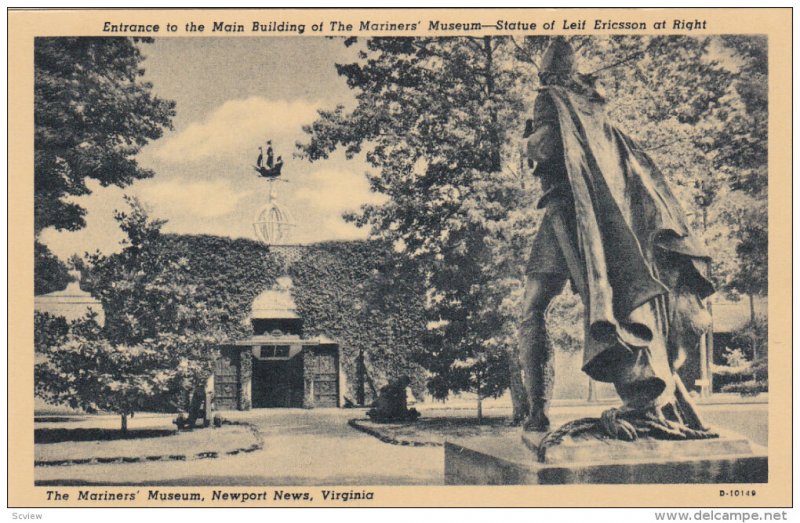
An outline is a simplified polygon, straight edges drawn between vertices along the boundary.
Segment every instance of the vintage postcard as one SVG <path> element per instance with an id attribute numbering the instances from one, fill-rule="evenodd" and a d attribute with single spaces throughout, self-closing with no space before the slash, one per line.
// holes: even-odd
<path id="1" fill-rule="evenodd" d="M 583 9 L 98 9 L 9 11 L 9 507 L 791 507 L 791 442 L 791 9 Z"/>

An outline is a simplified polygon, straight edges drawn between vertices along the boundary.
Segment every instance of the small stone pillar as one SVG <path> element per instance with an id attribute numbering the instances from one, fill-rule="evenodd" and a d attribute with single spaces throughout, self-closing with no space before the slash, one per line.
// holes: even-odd
<path id="1" fill-rule="evenodd" d="M 249 347 L 244 347 L 239 353 L 239 379 L 238 410 L 250 410 L 252 406 L 252 380 L 253 358 L 252 349 Z"/>
<path id="2" fill-rule="evenodd" d="M 303 359 L 303 375 L 304 387 L 303 408 L 312 408 L 315 406 L 314 395 L 314 370 L 316 362 L 313 350 L 309 347 L 305 347 L 301 355 Z"/>

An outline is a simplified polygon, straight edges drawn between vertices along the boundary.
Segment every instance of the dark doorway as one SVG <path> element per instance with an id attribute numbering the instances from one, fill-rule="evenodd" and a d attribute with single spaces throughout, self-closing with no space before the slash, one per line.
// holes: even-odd
<path id="1" fill-rule="evenodd" d="M 304 388 L 302 360 L 301 356 L 289 359 L 262 360 L 253 358 L 252 387 L 252 400 L 254 408 L 286 408 L 303 406 L 303 392 Z"/>

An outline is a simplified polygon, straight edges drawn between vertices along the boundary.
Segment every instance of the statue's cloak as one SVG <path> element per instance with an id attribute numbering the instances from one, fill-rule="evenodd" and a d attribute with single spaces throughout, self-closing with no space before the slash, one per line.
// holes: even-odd
<path id="1" fill-rule="evenodd" d="M 559 87 L 547 87 L 538 96 L 549 97 L 557 111 L 566 169 L 576 217 L 576 254 L 580 261 L 582 286 L 581 292 L 586 310 L 586 338 L 583 370 L 594 379 L 617 384 L 655 377 L 661 390 L 671 374 L 667 360 L 666 333 L 669 327 L 668 301 L 676 283 L 659 277 L 663 259 L 680 268 L 680 285 L 683 293 L 687 289 L 701 299 L 713 293 L 713 287 L 704 274 L 709 255 L 702 241 L 695 237 L 687 224 L 684 212 L 658 168 L 638 144 L 609 121 L 600 102 Z"/>

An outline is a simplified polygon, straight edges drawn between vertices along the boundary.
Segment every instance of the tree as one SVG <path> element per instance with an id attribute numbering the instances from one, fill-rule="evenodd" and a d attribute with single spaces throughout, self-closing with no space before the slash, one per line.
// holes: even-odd
<path id="1" fill-rule="evenodd" d="M 514 337 L 527 242 L 536 232 L 540 217 L 533 207 L 538 193 L 522 173 L 517 152 L 523 125 L 537 93 L 537 66 L 548 43 L 547 37 L 530 37 L 520 41 L 509 37 L 461 38 L 372 38 L 359 45 L 355 62 L 336 66 L 355 94 L 357 105 L 349 111 L 342 106 L 320 112 L 318 120 L 306 128 L 310 140 L 299 145 L 300 153 L 313 162 L 342 147 L 350 158 L 361 153 L 375 170 L 367 175 L 373 190 L 388 196 L 387 203 L 366 206 L 348 218 L 369 229 L 372 237 L 389 241 L 402 255 L 418 264 L 425 294 L 426 320 L 435 327 L 426 336 L 424 365 L 432 374 L 428 386 L 437 398 L 468 387 L 464 369 L 488 360 L 498 345 L 510 351 L 511 384 L 515 415 L 523 413 Z M 748 68 L 731 66 L 718 37 L 576 37 L 571 38 L 581 72 L 594 72 L 607 90 L 608 112 L 656 159 L 687 208 L 695 226 L 714 232 L 732 206 L 726 195 L 737 188 L 736 176 L 754 179 L 740 168 L 745 160 L 732 158 L 736 142 L 760 141 L 758 130 L 743 136 L 749 125 L 727 126 L 733 117 L 747 120 L 744 99 L 762 100 L 740 83 Z M 578 347 L 582 338 L 578 299 L 569 295 L 547 317 L 565 347 Z M 731 266 L 716 278 L 730 287 L 731 275 L 746 252 L 757 251 L 760 235 L 747 233 L 734 242 L 712 244 L 712 257 Z M 758 60 L 760 47 L 746 37 L 741 41 L 726 43 L 737 60 Z M 760 142 L 745 157 L 751 158 L 765 142 Z M 755 170 L 766 165 L 757 159 L 751 166 Z M 756 222 L 766 226 L 765 220 L 754 215 Z M 758 206 L 744 206 L 754 212 Z"/>
<path id="2" fill-rule="evenodd" d="M 171 357 L 164 361 L 175 369 L 171 386 L 163 392 L 165 396 L 195 416 L 199 407 L 197 400 L 214 368 L 220 346 L 224 341 L 250 334 L 246 319 L 252 302 L 256 295 L 273 284 L 282 266 L 281 261 L 254 242 L 203 237 L 190 238 L 165 235 L 160 231 L 165 221 L 152 219 L 137 200 L 128 197 L 129 210 L 116 213 L 116 218 L 126 235 L 126 246 L 121 253 L 106 257 L 98 255 L 90 257 L 91 274 L 89 286 L 102 302 L 107 319 L 104 332 L 108 339 L 115 344 L 140 344 L 158 349 Z M 225 244 L 246 243 L 251 252 L 243 254 Z M 178 394 L 179 398 L 170 398 L 170 394 Z M 202 243 L 217 243 L 200 247 Z"/>
<path id="3" fill-rule="evenodd" d="M 727 176 L 731 190 L 734 194 L 721 218 L 730 226 L 729 238 L 734 240 L 739 264 L 732 274 L 728 283 L 732 289 L 750 296 L 751 306 L 754 294 L 766 295 L 768 290 L 768 212 L 767 203 L 768 181 L 768 65 L 767 38 L 758 36 L 722 36 L 721 43 L 739 60 L 736 81 L 732 84 L 730 110 L 718 115 L 720 133 L 714 141 L 718 151 L 714 161 Z M 754 313 L 751 318 L 751 322 L 755 321 Z"/>
<path id="4" fill-rule="evenodd" d="M 196 409 L 196 401 L 213 369 L 221 342 L 248 332 L 245 319 L 256 294 L 273 284 L 282 263 L 256 242 L 199 237 L 190 239 L 161 234 L 164 221 L 152 219 L 137 200 L 128 197 L 129 209 L 116 212 L 116 218 L 126 235 L 122 252 L 109 256 L 94 254 L 86 259 L 87 287 L 103 304 L 106 320 L 103 329 L 77 329 L 78 324 L 72 325 L 66 343 L 46 343 L 46 361 L 37 367 L 39 391 L 45 399 L 89 410 L 109 410 L 120 413 L 124 429 L 128 415 L 144 408 L 152 410 Z M 231 243 L 247 244 L 249 252 L 230 248 Z M 232 250 L 239 259 L 226 258 Z M 47 338 L 37 330 L 37 340 Z M 94 372 L 103 372 L 96 379 Z"/>
<path id="5" fill-rule="evenodd" d="M 127 420 L 135 411 L 150 408 L 174 379 L 174 371 L 165 361 L 169 354 L 151 343 L 131 345 L 115 344 L 102 336 L 100 328 L 93 317 L 89 316 L 70 323 L 68 333 L 56 340 L 46 337 L 46 331 L 36 330 L 39 360 L 35 367 L 36 391 L 38 396 L 53 404 L 62 404 L 91 413 L 101 411 L 114 412 L 120 415 L 122 432 L 127 432 Z"/>
<path id="6" fill-rule="evenodd" d="M 138 45 L 152 41 L 147 39 L 84 37 L 59 38 L 37 38 L 34 45 L 34 118 L 35 124 L 34 147 L 34 202 L 36 234 L 51 226 L 59 230 L 76 230 L 85 226 L 85 210 L 67 197 L 90 194 L 85 180 L 92 178 L 104 186 L 112 185 L 127 186 L 135 180 L 152 176 L 152 171 L 141 168 L 134 157 L 145 144 L 160 137 L 165 129 L 171 129 L 175 103 L 163 100 L 152 94 L 152 84 L 140 80 L 145 71 L 141 66 L 144 59 Z"/>
<path id="7" fill-rule="evenodd" d="M 106 330 L 111 340 L 129 342 L 171 334 L 213 330 L 228 338 L 249 334 L 248 316 L 252 302 L 258 294 L 272 286 L 283 269 L 283 260 L 256 241 L 200 235 L 176 235 L 162 233 L 163 220 L 152 219 L 138 200 L 128 197 L 129 209 L 115 214 L 126 237 L 122 252 L 109 256 L 95 255 L 89 256 L 87 288 L 101 300 L 107 317 Z"/>
<path id="8" fill-rule="evenodd" d="M 65 339 L 69 332 L 69 326 L 65 318 L 61 316 L 54 316 L 50 313 L 34 311 L 34 344 L 36 354 L 44 353 L 48 347 L 55 346 L 61 343 Z"/>
<path id="9" fill-rule="evenodd" d="M 38 239 L 41 231 L 50 226 L 60 230 L 77 230 L 85 226 L 85 210 L 69 198 L 90 194 L 85 180 L 94 179 L 103 186 L 116 185 L 124 188 L 135 180 L 152 176 L 152 171 L 141 168 L 134 157 L 148 141 L 159 138 L 165 129 L 171 129 L 175 103 L 153 96 L 151 83 L 141 81 L 143 57 L 138 45 L 153 41 L 148 39 L 80 37 L 42 38 L 34 39 L 34 176 L 35 288 L 37 294 L 63 289 L 68 281 L 66 268 Z"/>
<path id="10" fill-rule="evenodd" d="M 428 382 L 428 389 L 435 398 L 446 398 L 450 392 L 469 391 L 476 395 L 476 411 L 478 423 L 482 423 L 483 415 L 482 403 L 485 398 L 498 397 L 510 387 L 509 381 L 512 375 L 509 371 L 509 348 L 499 339 L 488 340 L 480 339 L 463 340 L 458 348 L 466 347 L 472 353 L 468 356 L 447 354 L 451 349 L 445 336 L 450 333 L 441 327 L 450 327 L 445 324 L 430 328 L 426 338 L 428 351 L 419 354 L 419 360 L 425 368 L 432 372 Z"/>
<path id="11" fill-rule="evenodd" d="M 44 355 L 36 366 L 37 393 L 48 402 L 67 405 L 90 412 L 102 410 L 120 414 L 122 431 L 127 431 L 127 418 L 137 410 L 158 407 L 179 378 L 173 347 L 167 345 L 157 330 L 158 323 L 153 321 L 154 315 L 167 313 L 176 321 L 186 296 L 186 289 L 173 279 L 145 282 L 144 264 L 151 260 L 163 272 L 172 268 L 162 260 L 153 260 L 142 254 L 156 237 L 163 222 L 150 220 L 136 200 L 128 199 L 132 209 L 131 214 L 117 213 L 116 217 L 128 237 L 129 246 L 123 251 L 125 263 L 108 293 L 98 292 L 97 285 L 92 289 L 104 299 L 104 306 L 109 304 L 109 296 L 127 303 L 124 312 L 113 308 L 114 314 L 102 329 L 91 316 L 70 324 L 67 335 L 59 339 L 46 338 L 46 331 L 37 331 L 37 346 Z M 99 254 L 90 257 L 90 265 L 98 265 L 108 260 Z M 136 292 L 139 302 L 134 306 Z"/>
<path id="12" fill-rule="evenodd" d="M 47 246 L 35 240 L 34 245 L 34 293 L 37 295 L 45 294 L 56 291 L 63 290 L 70 283 L 70 276 L 67 266 L 53 254 Z"/>
<path id="13" fill-rule="evenodd" d="M 357 62 L 336 67 L 356 94 L 357 107 L 348 113 L 342 106 L 320 113 L 320 118 L 306 129 L 311 141 L 300 146 L 301 153 L 311 161 L 322 159 L 341 145 L 350 157 L 366 148 L 366 161 L 378 171 L 367 175 L 373 190 L 390 196 L 386 204 L 365 206 L 359 214 L 350 217 L 356 224 L 370 227 L 373 237 L 390 243 L 418 266 L 424 290 L 427 322 L 437 326 L 428 332 L 430 354 L 420 360 L 433 375 L 428 388 L 436 398 L 470 387 L 464 369 L 496 358 L 486 356 L 495 350 L 493 339 L 503 339 L 503 350 L 514 350 L 507 342 L 509 322 L 499 311 L 503 293 L 498 291 L 495 264 L 489 238 L 501 234 L 500 225 L 510 208 L 502 198 L 515 189 L 516 180 L 503 170 L 510 134 L 520 128 L 521 104 L 517 84 L 521 79 L 518 69 L 506 67 L 511 49 L 508 38 L 369 38 L 359 52 Z"/>

